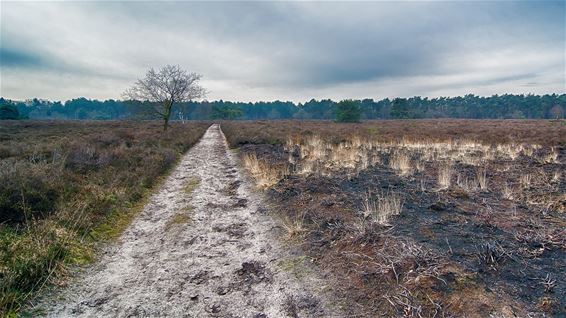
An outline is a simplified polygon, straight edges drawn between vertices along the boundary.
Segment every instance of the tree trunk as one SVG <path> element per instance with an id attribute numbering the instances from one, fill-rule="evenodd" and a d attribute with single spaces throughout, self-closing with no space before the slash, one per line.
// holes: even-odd
<path id="1" fill-rule="evenodd" d="M 167 101 L 165 104 L 165 112 L 163 117 L 164 119 L 164 131 L 166 131 L 168 127 L 168 123 L 170 118 L 172 107 L 173 102 L 171 101 Z"/>
<path id="2" fill-rule="evenodd" d="M 167 117 L 165 117 L 164 120 L 164 131 L 167 131 L 169 118 Z"/>

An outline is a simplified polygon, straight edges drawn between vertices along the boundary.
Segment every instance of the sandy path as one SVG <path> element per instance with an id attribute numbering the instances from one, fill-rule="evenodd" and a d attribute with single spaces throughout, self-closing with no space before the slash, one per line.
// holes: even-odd
<path id="1" fill-rule="evenodd" d="M 224 137 L 218 125 L 213 125 L 207 131 L 199 143 L 188 152 L 160 189 L 124 234 L 120 244 L 107 252 L 97 264 L 86 270 L 73 285 L 62 292 L 55 304 L 48 305 L 47 315 L 51 317 L 300 317 L 337 317 L 336 312 L 321 295 L 322 284 L 312 273 L 293 276 L 294 266 L 283 266 L 295 262 L 274 238 L 278 228 L 275 222 L 264 211 L 260 195 L 251 190 L 251 186 L 238 169 L 235 158 L 229 151 Z M 186 185 L 197 178 L 201 181 L 192 193 L 187 192 Z M 188 220 L 178 215 L 190 216 Z"/>

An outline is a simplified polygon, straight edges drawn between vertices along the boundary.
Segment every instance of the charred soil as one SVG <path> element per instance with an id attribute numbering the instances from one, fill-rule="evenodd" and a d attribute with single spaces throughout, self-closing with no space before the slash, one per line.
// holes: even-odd
<path id="1" fill-rule="evenodd" d="M 256 179 L 277 175 L 276 182 L 261 183 L 282 219 L 287 220 L 291 228 L 300 228 L 297 244 L 325 271 L 331 273 L 334 291 L 359 305 L 361 316 L 379 316 L 434 317 L 466 315 L 470 317 L 546 316 L 561 317 L 566 316 L 566 181 L 564 177 L 566 151 L 555 137 L 548 138 L 544 145 L 537 144 L 543 137 L 534 137 L 526 130 L 530 123 L 502 122 L 509 128 L 507 134 L 490 123 L 461 121 L 466 125 L 448 136 L 435 132 L 399 134 L 395 141 L 388 132 L 384 139 L 376 141 L 364 134 L 356 136 L 355 132 L 372 130 L 372 122 L 357 125 L 345 135 L 343 125 L 328 123 L 318 132 L 319 123 L 308 124 L 294 131 L 284 123 L 226 123 L 228 131 L 239 131 L 230 144 L 240 145 L 240 156 L 256 158 L 257 163 L 247 166 Z M 254 132 L 257 125 L 271 125 L 277 138 L 258 138 Z M 389 122 L 385 128 L 377 125 L 376 130 L 404 131 L 408 122 Z M 386 211 L 391 212 L 386 219 L 371 217 Z M 558 127 L 546 133 L 554 137 L 563 128 Z M 430 126 L 432 121 L 416 122 L 414 126 Z M 306 129 L 311 132 L 300 137 L 296 132 Z M 483 135 L 488 131 L 497 131 L 495 135 Z M 438 135 L 438 139 L 431 140 L 428 135 Z M 394 203 L 401 208 L 391 211 Z M 280 171 L 273 174 L 267 167 Z M 495 136 L 498 142 L 488 143 Z"/>

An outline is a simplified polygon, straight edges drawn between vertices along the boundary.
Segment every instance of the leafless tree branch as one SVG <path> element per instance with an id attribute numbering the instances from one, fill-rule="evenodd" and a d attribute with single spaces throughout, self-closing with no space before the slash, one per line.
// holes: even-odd
<path id="1" fill-rule="evenodd" d="M 164 130 L 167 130 L 172 108 L 175 103 L 182 103 L 205 97 L 207 92 L 199 83 L 202 77 L 202 75 L 193 72 L 189 73 L 177 65 L 167 65 L 157 71 L 152 68 L 147 71 L 145 78 L 137 80 L 132 87 L 126 90 L 122 95 L 125 99 L 149 102 L 153 105 L 153 112 L 158 116 L 164 120 Z"/>

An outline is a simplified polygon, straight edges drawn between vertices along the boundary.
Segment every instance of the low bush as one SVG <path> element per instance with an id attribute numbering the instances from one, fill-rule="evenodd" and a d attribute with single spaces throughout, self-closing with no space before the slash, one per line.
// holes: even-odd
<path id="1" fill-rule="evenodd" d="M 48 167 L 44 166 L 35 167 L 31 164 L 27 163 L 12 162 L 14 163 L 4 164 L 0 165 L 0 223 L 5 223 L 10 225 L 19 224 L 35 218 L 43 218 L 51 214 L 55 209 L 56 203 L 60 195 L 60 188 L 57 181 L 51 176 Z"/>

